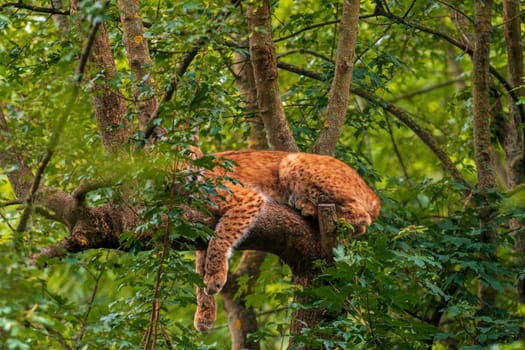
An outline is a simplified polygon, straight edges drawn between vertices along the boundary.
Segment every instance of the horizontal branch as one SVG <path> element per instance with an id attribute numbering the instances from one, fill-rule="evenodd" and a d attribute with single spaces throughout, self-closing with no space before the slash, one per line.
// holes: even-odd
<path id="1" fill-rule="evenodd" d="M 5 3 L 0 5 L 0 8 L 4 9 L 5 8 L 13 8 L 24 9 L 29 10 L 34 12 L 51 14 L 56 15 L 70 15 L 70 11 L 66 10 L 62 11 L 54 8 L 41 7 L 27 4 L 20 1 L 21 2 L 15 2 L 17 3 L 11 2 Z"/>
<path id="2" fill-rule="evenodd" d="M 254 250 L 270 252 L 277 255 L 295 271 L 303 272 L 311 268 L 311 264 L 315 260 L 327 258 L 320 244 L 320 238 L 317 226 L 317 221 L 303 217 L 298 213 L 286 205 L 268 204 L 266 208 L 250 230 L 249 234 L 237 248 L 241 250 Z M 109 203 L 96 208 L 82 208 L 76 221 L 70 231 L 70 235 L 54 245 L 46 247 L 39 253 L 32 256 L 35 260 L 43 257 L 52 258 L 62 258 L 68 253 L 73 253 L 91 249 L 104 248 L 108 249 L 127 250 L 122 241 L 124 233 L 133 232 L 141 220 L 132 208 L 123 205 L 119 207 Z M 177 250 L 185 250 L 204 249 L 207 243 L 203 239 L 193 240 L 179 238 L 171 242 L 171 248 Z M 191 221 L 198 222 L 214 228 L 218 218 L 208 217 L 191 208 L 186 208 L 186 217 Z M 135 236 L 137 243 L 133 249 L 148 250 L 152 249 L 154 243 L 150 234 L 140 235 Z"/>
<path id="3" fill-rule="evenodd" d="M 15 200 L 11 200 L 3 202 L 0 202 L 0 208 L 9 206 L 16 205 L 24 204 L 24 201 L 19 199 Z"/>

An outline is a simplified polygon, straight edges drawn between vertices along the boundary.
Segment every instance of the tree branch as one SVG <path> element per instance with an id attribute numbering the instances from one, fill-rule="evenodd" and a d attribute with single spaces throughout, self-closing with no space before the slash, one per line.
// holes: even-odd
<path id="1" fill-rule="evenodd" d="M 7 8 L 11 7 L 21 9 L 25 9 L 30 10 L 34 12 L 44 13 L 56 15 L 69 15 L 71 11 L 67 10 L 63 11 L 52 8 L 41 7 L 32 5 L 26 4 L 21 1 L 17 2 L 11 2 L 5 3 L 0 5 L 0 8 Z"/>
<path id="2" fill-rule="evenodd" d="M 271 34 L 271 25 L 270 4 L 268 0 L 253 1 L 248 7 L 247 15 L 251 61 L 253 66 L 255 82 L 257 90 L 257 98 L 259 111 L 263 120 L 270 144 L 276 149 L 288 151 L 298 151 L 298 148 L 292 135 L 287 122 L 282 105 L 277 76 L 276 56 L 274 43 Z"/>
<path id="3" fill-rule="evenodd" d="M 133 94 L 134 102 L 139 113 L 138 117 L 140 130 L 147 131 L 147 126 L 157 108 L 158 104 L 153 88 L 153 80 L 150 74 L 149 66 L 151 62 L 147 39 L 144 35 L 144 28 L 140 13 L 140 6 L 138 0 L 117 0 L 123 32 L 123 40 L 125 45 L 128 58 L 128 63 L 133 76 Z M 145 90 L 150 92 L 143 93 Z"/>
<path id="4" fill-rule="evenodd" d="M 309 271 L 313 260 L 322 259 L 326 257 L 319 243 L 319 235 L 316 221 L 302 216 L 286 205 L 270 204 L 256 222 L 245 240 L 239 245 L 238 250 L 257 250 L 269 252 L 277 255 L 294 270 L 301 272 Z M 140 219 L 133 209 L 124 205 L 119 207 L 109 203 L 96 208 L 85 207 L 70 231 L 70 235 L 54 245 L 45 248 L 33 258 L 48 257 L 63 257 L 68 251 L 73 253 L 91 249 L 100 248 L 126 250 L 121 241 L 123 232 L 133 232 Z M 205 216 L 201 212 L 187 208 L 186 217 L 189 221 L 202 223 L 211 228 L 215 227 L 218 218 Z M 171 242 L 171 248 L 176 250 L 203 249 L 207 246 L 204 240 L 189 241 L 181 238 Z M 148 250 L 152 248 L 151 235 L 136 235 L 137 244 L 134 249 Z"/>
<path id="5" fill-rule="evenodd" d="M 335 65 L 335 71 L 329 95 L 329 99 L 323 126 L 320 131 L 319 137 L 313 147 L 314 153 L 333 155 L 338 141 L 347 111 L 354 60 L 358 31 L 358 23 L 360 7 L 360 0 L 343 1 L 343 11 L 340 25 L 339 26 L 339 39 Z"/>

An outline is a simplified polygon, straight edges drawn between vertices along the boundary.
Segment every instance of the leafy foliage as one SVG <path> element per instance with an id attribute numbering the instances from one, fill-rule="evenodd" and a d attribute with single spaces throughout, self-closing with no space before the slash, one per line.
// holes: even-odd
<path id="1" fill-rule="evenodd" d="M 155 94 L 160 97 L 169 87 L 176 64 L 198 39 L 206 43 L 178 84 L 173 100 L 163 104 L 159 119 L 169 132 L 145 157 L 122 155 L 117 160 L 104 154 L 90 101 L 91 87 L 97 75 L 85 82 L 54 158 L 45 172 L 45 185 L 71 192 L 82 182 L 113 175 L 115 185 L 89 193 L 86 204 L 95 207 L 117 199 L 127 190 L 137 194 L 132 198 L 145 205 L 140 214 L 144 220 L 135 233 L 130 231 L 122 242 L 131 252 L 98 250 L 69 255 L 63 261 L 45 261 L 45 268 L 32 265 L 30 255 L 68 235 L 67 227 L 34 214 L 25 232 L 15 232 L 22 211 L 13 205 L 0 206 L 0 347 L 7 349 L 46 349 L 64 348 L 139 349 L 154 304 L 159 301 L 160 309 L 158 348 L 223 349 L 230 346 L 224 313 L 219 312 L 218 326 L 208 334 L 197 334 L 192 325 L 195 298 L 194 285 L 202 282 L 193 270 L 193 253 L 169 251 L 162 261 L 162 244 L 166 231 L 158 227 L 164 217 L 170 217 L 169 239 L 210 237 L 210 230 L 183 221 L 183 212 L 174 205 L 187 202 L 189 195 L 197 206 L 203 206 L 201 194 L 215 190 L 211 182 L 198 187 L 190 178 L 199 174 L 177 171 L 183 162 L 199 167 L 211 167 L 211 157 L 195 162 L 181 151 L 193 146 L 192 130 L 198 127 L 204 152 L 246 147 L 247 121 L 231 72 L 232 50 L 248 50 L 235 45 L 244 23 L 238 8 L 225 1 L 156 2 L 140 1 L 152 58 L 151 75 L 155 77 Z M 413 132 L 378 105 L 357 97 L 352 100 L 336 155 L 355 167 L 379 192 L 384 202 L 381 217 L 364 236 L 334 250 L 334 263 L 318 262 L 322 273 L 312 288 L 300 292 L 310 301 L 301 304 L 294 301 L 289 269 L 273 257 L 266 258 L 259 280 L 239 279 L 239 291 L 252 290 L 246 302 L 257 310 L 261 329 L 249 337 L 260 340 L 263 349 L 281 349 L 287 344 L 291 312 L 297 308 L 325 307 L 333 318 L 298 336 L 299 343 L 323 349 L 483 349 L 518 349 L 525 345 L 518 340 L 525 309 L 516 302 L 515 280 L 525 278 L 522 267 L 516 263 L 513 231 L 507 226 L 510 218 L 525 220 L 522 187 L 509 194 L 494 193 L 494 201 L 500 209 L 495 218 L 500 238 L 492 244 L 481 242 L 479 224 L 482 204 L 471 199 L 463 186 L 450 179 L 434 155 Z M 448 45 L 443 38 L 416 28 L 411 22 L 457 37 L 461 35 L 449 20 L 449 10 L 442 1 L 381 1 L 404 21 L 372 16 L 362 18 L 352 84 L 394 103 L 432 134 L 469 181 L 475 182 L 471 130 L 470 62 L 465 53 Z M 68 99 L 87 26 L 64 34 L 48 14 L 7 6 L 0 9 L 0 107 L 7 118 L 9 132 L 0 129 L 0 156 L 11 148 L 18 149 L 34 171 L 42 158 L 52 130 Z M 329 1 L 284 1 L 274 3 L 273 31 L 279 60 L 318 74 L 318 80 L 286 70 L 278 71 L 283 103 L 292 132 L 302 150 L 309 151 L 320 129 L 334 66 L 335 22 L 340 16 L 340 6 Z M 80 11 L 69 22 L 101 16 L 106 20 L 119 73 L 110 85 L 122 89 L 129 106 L 128 120 L 135 125 L 138 113 L 132 105 L 131 74 L 122 42 L 118 9 L 112 3 L 103 14 L 99 2 L 83 2 Z M 479 311 L 478 281 L 497 290 L 498 307 L 486 314 Z M 505 67 L 504 34 L 499 28 L 493 32 L 494 54 L 490 57 L 495 68 Z M 0 204 L 16 199 L 5 175 L 0 177 Z M 153 249 L 141 252 L 134 235 L 152 233 Z M 452 5 L 472 18 L 472 0 Z M 144 142 L 140 131 L 130 139 L 129 149 Z M 169 185 L 176 181 L 184 191 L 170 196 Z M 375 11 L 371 2 L 361 4 L 365 16 Z M 160 292 L 155 295 L 158 267 L 162 267 Z M 493 261 L 483 260 L 483 252 L 497 251 Z M 14 246 L 14 235 L 21 235 L 25 246 Z M 3 167 L 2 173 L 11 174 L 17 165 Z M 494 21 L 503 22 L 498 11 Z"/>

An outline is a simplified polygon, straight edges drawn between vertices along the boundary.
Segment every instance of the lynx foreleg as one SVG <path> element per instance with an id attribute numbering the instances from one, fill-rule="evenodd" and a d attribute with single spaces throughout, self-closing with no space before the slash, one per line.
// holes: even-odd
<path id="1" fill-rule="evenodd" d="M 206 265 L 204 281 L 206 287 L 205 292 L 209 295 L 213 295 L 219 292 L 223 287 L 227 280 L 228 266 L 228 261 L 233 249 L 246 235 L 251 227 L 255 222 L 263 209 L 266 201 L 265 197 L 261 194 L 248 188 L 237 186 L 228 203 L 228 209 L 222 217 L 216 227 L 216 237 L 211 240 L 208 246 L 206 260 Z"/>
<path id="2" fill-rule="evenodd" d="M 194 317 L 194 326 L 199 331 L 207 331 L 211 329 L 212 325 L 216 318 L 216 304 L 215 297 L 207 295 L 202 288 L 198 286 L 196 287 L 197 307 Z M 196 253 L 196 272 L 203 277 L 205 272 L 206 250 L 198 250 Z"/>

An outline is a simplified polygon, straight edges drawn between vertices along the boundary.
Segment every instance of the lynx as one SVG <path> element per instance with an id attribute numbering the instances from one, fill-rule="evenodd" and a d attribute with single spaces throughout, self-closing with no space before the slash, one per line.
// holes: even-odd
<path id="1" fill-rule="evenodd" d="M 279 151 L 267 151 L 246 150 L 217 153 L 216 157 L 230 160 L 236 165 L 229 170 L 219 166 L 202 174 L 206 178 L 229 177 L 237 182 L 223 182 L 227 189 L 218 190 L 219 195 L 209 198 L 215 204 L 208 209 L 221 218 L 215 228 L 216 235 L 209 243 L 207 251 L 197 251 L 196 271 L 204 277 L 205 290 L 197 289 L 198 308 L 195 319 L 195 327 L 199 330 L 208 330 L 215 319 L 215 301 L 213 295 L 219 292 L 227 281 L 228 259 L 236 245 L 243 240 L 268 202 L 284 204 L 296 209 L 304 216 L 317 216 L 317 205 L 320 200 L 336 204 L 337 216 L 345 220 L 353 226 L 355 233 L 362 233 L 380 213 L 380 199 L 367 185 L 354 169 L 334 157 L 303 153 L 291 153 Z"/>

